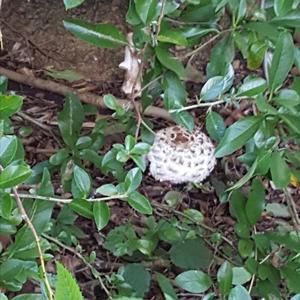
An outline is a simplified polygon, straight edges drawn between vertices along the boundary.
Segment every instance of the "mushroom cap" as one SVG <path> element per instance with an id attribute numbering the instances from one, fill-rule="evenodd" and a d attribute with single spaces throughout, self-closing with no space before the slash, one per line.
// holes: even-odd
<path id="1" fill-rule="evenodd" d="M 211 173 L 216 163 L 216 159 L 214 153 L 215 148 L 210 139 L 198 127 L 191 133 L 188 132 L 180 126 L 172 126 L 159 130 L 156 134 L 153 144 L 147 156 L 150 163 L 150 173 L 157 181 L 168 181 L 175 184 L 187 182 L 200 183 Z"/>

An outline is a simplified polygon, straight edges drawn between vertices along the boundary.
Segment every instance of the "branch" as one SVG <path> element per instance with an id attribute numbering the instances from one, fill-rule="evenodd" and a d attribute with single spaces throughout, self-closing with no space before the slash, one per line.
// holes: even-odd
<path id="1" fill-rule="evenodd" d="M 9 70 L 0 66 L 0 74 L 6 76 L 8 79 L 40 89 L 55 93 L 64 96 L 68 93 L 71 92 L 77 95 L 82 102 L 95 105 L 99 107 L 106 108 L 105 103 L 104 105 L 103 97 L 92 93 L 80 93 L 75 89 L 66 86 L 49 80 L 45 80 L 18 73 L 14 71 Z M 161 108 L 153 106 L 148 106 L 143 113 L 147 116 L 155 117 L 164 119 L 172 121 L 170 114 L 165 110 Z M 127 100 L 117 99 L 118 104 L 131 110 L 135 109 L 134 108 L 131 102 Z M 141 111 L 142 109 L 141 104 L 138 104 Z"/>
<path id="2" fill-rule="evenodd" d="M 24 207 L 20 198 L 16 187 L 12 187 L 13 193 L 13 197 L 15 198 L 17 206 L 20 211 L 22 218 L 25 222 L 32 233 L 37 246 L 37 249 L 41 267 L 45 285 L 47 294 L 49 299 L 49 300 L 53 300 L 53 292 L 50 285 L 49 280 L 48 280 L 45 266 L 45 262 L 44 260 L 39 237 L 27 213 Z M 0 171 L 1 171 L 5 170 L 4 169 L 1 164 L 0 167 Z"/>

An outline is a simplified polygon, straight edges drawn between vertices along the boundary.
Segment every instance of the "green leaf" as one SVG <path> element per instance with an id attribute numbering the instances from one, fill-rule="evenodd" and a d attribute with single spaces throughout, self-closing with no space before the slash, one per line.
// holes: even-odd
<path id="1" fill-rule="evenodd" d="M 162 274 L 157 272 L 155 273 L 157 282 L 158 282 L 159 286 L 163 293 L 165 300 L 177 300 L 178 298 L 174 289 L 169 279 Z"/>
<path id="2" fill-rule="evenodd" d="M 118 192 L 117 188 L 112 184 L 105 184 L 103 185 L 96 189 L 96 191 L 97 195 L 99 193 L 105 196 L 111 196 L 117 194 Z"/>
<path id="3" fill-rule="evenodd" d="M 115 26 L 108 24 L 95 24 L 80 20 L 76 19 L 67 19 L 63 21 L 63 23 L 65 28 L 78 38 L 87 42 L 100 48 L 116 48 L 121 46 L 128 45 L 125 37 Z"/>
<path id="4" fill-rule="evenodd" d="M 155 0 L 146 0 L 148 1 L 142 0 L 134 0 L 135 4 L 136 13 L 137 13 L 144 24 L 149 24 L 153 19 L 155 17 L 157 5 L 157 1 Z"/>
<path id="5" fill-rule="evenodd" d="M 124 181 L 125 189 L 127 193 L 130 193 L 136 190 L 139 186 L 142 180 L 142 173 L 140 169 L 138 168 L 132 168 L 127 174 Z"/>
<path id="6" fill-rule="evenodd" d="M 19 111 L 21 107 L 23 102 L 23 98 L 19 96 L 15 95 L 3 96 L 5 95 L 0 95 L 0 119 L 8 118 L 9 117 Z"/>
<path id="7" fill-rule="evenodd" d="M 175 73 L 171 72 L 168 71 L 164 76 L 163 89 L 164 87 L 164 95 L 163 99 L 164 103 L 164 106 L 167 110 L 179 108 L 183 107 L 186 103 L 187 94 L 185 89 L 181 81 Z"/>
<path id="8" fill-rule="evenodd" d="M 93 219 L 93 210 L 92 203 L 87 201 L 83 199 L 75 199 L 69 204 L 70 208 L 80 215 L 84 217 L 89 219 Z"/>
<path id="9" fill-rule="evenodd" d="M 220 114 L 211 110 L 207 115 L 206 118 L 206 129 L 210 137 L 217 141 L 221 141 L 219 140 L 224 136 L 225 130 L 225 125 L 223 119 Z"/>
<path id="10" fill-rule="evenodd" d="M 241 285 L 247 282 L 251 279 L 251 274 L 243 267 L 234 267 L 232 268 L 233 274 L 233 284 L 236 285 Z M 244 299 L 243 297 L 242 299 Z"/>
<path id="11" fill-rule="evenodd" d="M 261 180 L 255 179 L 254 179 L 252 183 L 248 198 L 246 205 L 246 213 L 248 220 L 251 225 L 254 225 L 260 218 L 265 206 L 265 191 L 264 187 L 260 181 Z"/>
<path id="12" fill-rule="evenodd" d="M 145 155 L 149 152 L 150 148 L 150 145 L 146 143 L 142 142 L 135 144 L 134 147 L 130 150 L 130 154 L 139 155 Z"/>
<path id="13" fill-rule="evenodd" d="M 17 151 L 18 145 L 18 141 L 16 136 L 11 136 L 7 135 L 7 136 L 0 137 L 0 164 L 4 167 L 8 165 L 14 158 Z"/>
<path id="14" fill-rule="evenodd" d="M 226 75 L 224 76 L 219 76 L 211 77 L 204 85 L 201 90 L 200 96 L 202 100 L 207 101 L 211 101 L 215 100 L 221 96 L 224 93 L 229 90 L 232 85 L 234 77 L 234 72 L 233 67 L 229 64 Z"/>
<path id="15" fill-rule="evenodd" d="M 251 300 L 251 297 L 248 292 L 243 286 L 239 285 L 236 286 L 236 287 L 232 289 L 229 295 L 228 300 L 242 300 L 240 299 L 247 300 Z"/>
<path id="16" fill-rule="evenodd" d="M 232 267 L 230 263 L 226 261 L 220 266 L 219 270 L 218 268 L 217 276 L 218 286 L 220 291 L 223 296 L 227 296 L 229 294 L 232 284 L 232 280 L 233 276 Z"/>
<path id="17" fill-rule="evenodd" d="M 109 94 L 105 95 L 104 95 L 103 99 L 105 106 L 112 110 L 116 110 L 118 106 L 118 104 L 115 97 L 113 95 Z"/>
<path id="18" fill-rule="evenodd" d="M 283 89 L 279 92 L 278 96 L 274 98 L 275 102 L 287 108 L 296 106 L 300 104 L 300 97 L 298 93 L 294 90 L 290 89 Z"/>
<path id="19" fill-rule="evenodd" d="M 278 16 L 283 16 L 287 14 L 288 12 L 292 10 L 294 1 L 292 0 L 274 0 L 274 11 L 277 17 Z"/>
<path id="20" fill-rule="evenodd" d="M 38 186 L 37 191 L 38 195 L 51 197 L 52 196 L 54 195 L 54 188 L 51 182 L 51 177 L 48 169 L 46 168 L 44 168 L 42 178 Z"/>
<path id="21" fill-rule="evenodd" d="M 275 51 L 272 60 L 271 64 L 268 70 L 268 81 L 270 91 L 273 92 L 279 86 L 283 83 L 287 76 L 294 62 L 294 45 L 292 37 L 290 33 L 285 32 L 280 34 L 276 43 L 275 47 Z"/>
<path id="22" fill-rule="evenodd" d="M 204 292 L 210 288 L 212 284 L 212 282 L 209 276 L 204 273 L 205 272 L 195 270 L 191 270 L 182 273 L 178 275 L 175 279 L 176 284 L 181 288 L 191 293 L 200 293 Z"/>
<path id="23" fill-rule="evenodd" d="M 176 58 L 170 55 L 169 51 L 165 48 L 161 46 L 157 46 L 155 49 L 155 51 L 157 58 L 162 65 L 166 68 L 176 73 L 180 78 L 184 78 L 185 74 L 185 70 L 181 62 Z"/>
<path id="24" fill-rule="evenodd" d="M 12 197 L 7 193 L 0 193 L 0 216 L 6 219 L 8 219 L 11 215 L 11 214 L 13 207 L 13 202 L 14 204 Z"/>
<path id="25" fill-rule="evenodd" d="M 78 6 L 84 2 L 86 0 L 64 0 L 64 4 L 66 9 L 68 10 L 69 9 L 74 8 Z"/>
<path id="26" fill-rule="evenodd" d="M 247 55 L 247 67 L 248 69 L 253 70 L 258 69 L 261 65 L 265 56 L 266 51 L 267 49 L 267 45 L 265 41 L 255 41 L 255 42 L 251 44 L 252 45 L 248 48 Z"/>
<path id="27" fill-rule="evenodd" d="M 247 77 L 244 81 L 244 82 L 239 88 L 237 92 L 236 96 L 241 97 L 245 97 L 243 96 L 250 97 L 255 96 L 259 94 L 264 92 L 266 88 L 266 80 L 262 78 L 258 77 Z"/>
<path id="28" fill-rule="evenodd" d="M 297 116 L 289 114 L 279 114 L 279 116 L 288 126 L 288 127 L 292 129 L 295 133 L 300 134 L 300 118 Z"/>
<path id="29" fill-rule="evenodd" d="M 59 113 L 58 118 L 58 125 L 62 136 L 64 141 L 67 145 L 73 149 L 78 138 L 80 131 L 84 118 L 84 110 L 82 105 L 79 99 L 73 94 L 69 93 L 65 98 L 64 109 Z"/>
<path id="30" fill-rule="evenodd" d="M 299 28 L 300 26 L 300 12 L 299 10 L 295 10 L 283 16 L 279 16 L 272 19 L 271 22 L 273 24 L 278 26 L 291 27 Z"/>
<path id="31" fill-rule="evenodd" d="M 192 132 L 194 129 L 194 121 L 192 116 L 186 111 L 181 111 L 177 113 L 177 112 L 171 114 L 171 116 L 177 124 L 182 126 L 186 128 L 189 132 Z"/>
<path id="32" fill-rule="evenodd" d="M 277 188 L 285 188 L 288 184 L 290 180 L 290 176 L 291 174 L 290 170 L 284 159 L 278 151 L 275 151 L 272 155 L 271 160 L 271 164 L 270 169 L 272 180 Z"/>
<path id="33" fill-rule="evenodd" d="M 296 293 L 300 293 L 300 285 L 299 287 L 300 274 L 298 270 L 293 268 L 295 268 L 296 267 L 287 266 L 285 267 L 283 267 L 280 271 L 282 277 L 286 279 L 288 289 L 292 292 Z"/>
<path id="34" fill-rule="evenodd" d="M 245 210 L 246 200 L 244 196 L 240 190 L 235 190 L 232 192 L 229 202 L 230 200 L 230 214 L 235 218 L 236 218 L 239 223 L 243 223 L 247 224 L 247 218 Z"/>
<path id="35" fill-rule="evenodd" d="M 68 150 L 65 148 L 63 148 L 59 150 L 54 154 L 50 157 L 49 161 L 52 165 L 56 166 L 60 166 L 70 155 Z"/>
<path id="36" fill-rule="evenodd" d="M 72 188 L 73 187 L 73 184 L 75 184 L 76 188 L 76 192 L 74 193 L 73 192 L 73 188 L 71 192 L 76 195 L 73 196 L 76 198 L 86 198 L 90 192 L 91 188 L 91 181 L 89 176 L 87 172 L 83 169 L 76 165 L 75 166 L 73 172 Z"/>
<path id="37" fill-rule="evenodd" d="M 32 173 L 29 166 L 28 166 L 24 164 L 10 164 L 2 171 L 0 171 L 0 188 L 8 188 L 13 187 L 23 182 L 28 178 L 30 177 Z"/>
<path id="38" fill-rule="evenodd" d="M 152 214 L 152 208 L 150 203 L 148 199 L 137 191 L 132 191 L 128 196 L 128 204 L 133 208 L 139 212 L 143 214 Z"/>
<path id="39" fill-rule="evenodd" d="M 81 293 L 78 285 L 75 280 L 71 274 L 63 265 L 58 262 L 56 262 L 57 270 L 57 278 L 56 287 L 55 300 L 84 300 L 84 299 Z"/>
<path id="40" fill-rule="evenodd" d="M 110 212 L 109 207 L 105 201 L 98 201 L 94 203 L 93 208 L 93 212 L 94 218 L 98 231 L 102 230 L 108 223 L 109 221 L 110 216 Z"/>
<path id="41" fill-rule="evenodd" d="M 212 258 L 212 254 L 210 250 L 205 246 L 202 240 L 199 238 L 197 239 L 180 241 L 172 246 L 170 252 L 170 258 L 172 262 L 177 266 L 184 269 L 193 269 L 197 268 L 206 269 L 210 265 Z"/>
<path id="42" fill-rule="evenodd" d="M 145 293 L 149 290 L 150 286 L 151 277 L 150 274 L 145 268 L 142 264 L 134 263 L 133 264 L 129 264 L 123 268 L 121 275 L 123 276 L 123 277 L 126 283 L 136 292 L 136 296 L 143 297 Z"/>
<path id="43" fill-rule="evenodd" d="M 162 27 L 157 38 L 157 40 L 161 42 L 174 44 L 183 46 L 187 46 L 188 44 L 188 42 L 186 38 L 182 32 L 173 28 L 163 27 Z"/>
<path id="44" fill-rule="evenodd" d="M 243 258 L 250 257 L 253 252 L 253 242 L 249 239 L 239 239 L 238 244 L 238 249 L 239 253 Z"/>
<path id="45" fill-rule="evenodd" d="M 135 7 L 134 0 L 130 0 L 129 3 L 127 12 L 126 17 L 126 22 L 130 24 L 131 25 L 138 25 L 142 22 L 141 21 L 136 11 Z"/>
<path id="46" fill-rule="evenodd" d="M 232 153 L 243 146 L 255 133 L 258 129 L 261 123 L 262 118 L 258 116 L 250 116 L 239 120 L 226 129 L 224 136 L 221 140 L 216 149 L 215 153 L 216 157 L 222 157 L 228 155 Z"/>

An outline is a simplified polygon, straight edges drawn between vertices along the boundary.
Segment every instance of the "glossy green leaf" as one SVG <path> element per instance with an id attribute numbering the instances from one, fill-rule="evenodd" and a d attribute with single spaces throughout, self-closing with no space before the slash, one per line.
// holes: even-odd
<path id="1" fill-rule="evenodd" d="M 186 111 L 182 111 L 177 113 L 172 113 L 171 116 L 178 125 L 180 125 L 185 128 L 190 132 L 192 132 L 194 128 L 194 121 L 192 116 Z"/>
<path id="2" fill-rule="evenodd" d="M 272 180 L 277 188 L 285 188 L 288 184 L 290 180 L 291 173 L 289 168 L 287 164 L 284 159 L 279 152 L 275 151 L 272 155 L 271 160 L 271 164 L 270 169 Z"/>
<path id="3" fill-rule="evenodd" d="M 289 128 L 291 128 L 295 133 L 300 134 L 300 118 L 297 116 L 290 114 L 279 114 L 280 118 L 287 124 Z"/>
<path id="4" fill-rule="evenodd" d="M 182 273 L 178 275 L 175 279 L 176 284 L 181 288 L 191 293 L 200 293 L 204 292 L 210 288 L 212 284 L 212 282 L 209 276 L 204 273 L 205 272 L 195 270 L 191 270 Z"/>
<path id="5" fill-rule="evenodd" d="M 241 285 L 247 282 L 251 279 L 251 274 L 243 267 L 234 267 L 232 268 L 233 274 L 233 284 L 236 285 Z"/>
<path id="6" fill-rule="evenodd" d="M 229 295 L 228 300 L 242 300 L 240 299 L 247 300 L 251 300 L 251 297 L 248 292 L 243 286 L 239 285 L 236 286 L 236 287 L 231 290 Z"/>
<path id="7" fill-rule="evenodd" d="M 69 159 L 70 154 L 68 150 L 65 148 L 63 148 L 59 150 L 54 154 L 50 157 L 49 161 L 52 165 L 56 166 L 60 166 L 68 157 Z"/>
<path id="8" fill-rule="evenodd" d="M 84 299 L 81 293 L 78 285 L 76 281 L 71 274 L 63 265 L 58 262 L 56 263 L 57 271 L 57 276 L 56 287 L 55 300 L 82 300 Z"/>
<path id="9" fill-rule="evenodd" d="M 285 32 L 280 34 L 276 43 L 275 47 L 275 51 L 272 58 L 271 65 L 268 70 L 268 81 L 270 91 L 272 92 L 279 86 L 283 83 L 287 76 L 294 62 L 294 45 L 292 37 L 290 33 Z"/>
<path id="10" fill-rule="evenodd" d="M 225 125 L 222 116 L 216 112 L 215 112 L 211 110 L 207 115 L 206 118 L 206 129 L 210 137 L 219 142 L 224 135 L 225 131 Z"/>
<path id="11" fill-rule="evenodd" d="M 76 198 L 86 198 L 90 192 L 91 188 L 91 180 L 87 172 L 83 169 L 76 165 L 75 166 L 73 172 L 73 180 L 72 184 L 73 186 L 73 181 L 76 186 L 78 190 L 79 194 L 76 195 Z"/>
<path id="12" fill-rule="evenodd" d="M 19 111 L 21 107 L 23 102 L 23 98 L 19 96 L 15 95 L 11 95 L 7 96 L 3 95 L 0 95 L 0 119 L 8 118 L 9 117 Z"/>
<path id="13" fill-rule="evenodd" d="M 149 22 L 151 22 L 155 16 L 157 7 L 157 3 L 156 0 L 150 0 L 146 1 L 142 0 L 134 0 L 135 4 L 136 13 L 137 13 L 144 24 L 149 24 Z"/>
<path id="14" fill-rule="evenodd" d="M 274 0 L 274 11 L 277 17 L 278 16 L 283 16 L 287 14 L 288 12 L 292 10 L 294 1 L 292 0 Z"/>
<path id="15" fill-rule="evenodd" d="M 125 178 L 124 185 L 125 183 L 125 189 L 127 193 L 130 193 L 136 190 L 139 186 L 142 180 L 142 174 L 140 169 L 138 168 L 132 168 L 127 174 Z"/>
<path id="16" fill-rule="evenodd" d="M 117 194 L 118 192 L 117 188 L 112 184 L 105 184 L 103 185 L 96 189 L 96 191 L 97 195 L 99 193 L 105 196 L 111 196 Z"/>
<path id="17" fill-rule="evenodd" d="M 66 9 L 68 10 L 69 9 L 74 8 L 78 6 L 84 2 L 86 0 L 64 0 L 64 4 Z"/>
<path id="18" fill-rule="evenodd" d="M 187 46 L 188 44 L 188 42 L 186 38 L 181 31 L 177 30 L 173 28 L 166 28 L 162 27 L 157 38 L 157 40 L 161 42 L 174 44 L 183 46 Z"/>
<path id="19" fill-rule="evenodd" d="M 256 96 L 257 95 L 264 92 L 266 88 L 266 80 L 262 78 L 258 77 L 249 77 L 245 79 L 244 82 L 239 88 L 237 92 L 236 96 L 241 97 L 245 96 L 248 97 Z"/>
<path id="20" fill-rule="evenodd" d="M 7 193 L 0 193 L 0 216 L 6 219 L 7 219 L 10 217 L 13 207 L 13 202 L 14 204 L 12 197 Z"/>
<path id="21" fill-rule="evenodd" d="M 148 199 L 137 191 L 132 191 L 128 196 L 128 204 L 137 211 L 143 214 L 152 214 L 152 208 L 150 203 Z"/>
<path id="22" fill-rule="evenodd" d="M 232 85 L 234 77 L 234 71 L 231 65 L 229 65 L 228 70 L 225 76 L 219 76 L 211 77 L 204 85 L 201 90 L 200 96 L 202 100 L 207 101 L 213 101 L 220 97 L 223 93 L 229 90 Z"/>
<path id="23" fill-rule="evenodd" d="M 23 182 L 28 178 L 29 178 L 32 173 L 28 165 L 22 164 L 16 165 L 18 164 L 10 164 L 2 171 L 0 171 L 0 188 L 8 188 L 13 187 Z"/>
<path id="24" fill-rule="evenodd" d="M 253 252 L 253 242 L 249 239 L 239 239 L 238 244 L 238 249 L 239 253 L 243 258 L 250 257 Z"/>
<path id="25" fill-rule="evenodd" d="M 176 58 L 172 56 L 171 55 L 167 49 L 161 46 L 157 46 L 155 49 L 155 51 L 157 58 L 162 65 L 166 68 L 176 73 L 180 78 L 184 78 L 185 74 L 185 70 L 181 62 Z"/>
<path id="26" fill-rule="evenodd" d="M 299 28 L 300 26 L 300 13 L 299 8 L 298 10 L 294 10 L 291 12 L 285 15 L 276 17 L 271 20 L 271 23 L 278 26 L 291 27 Z"/>
<path id="27" fill-rule="evenodd" d="M 226 297 L 229 293 L 232 285 L 232 280 L 233 276 L 232 267 L 230 263 L 226 261 L 220 266 L 219 270 L 218 268 L 217 276 L 218 286 L 222 295 Z"/>
<path id="28" fill-rule="evenodd" d="M 116 110 L 116 109 L 118 106 L 116 99 L 113 95 L 109 94 L 105 95 L 104 95 L 103 99 L 105 106 L 112 110 Z"/>
<path id="29" fill-rule="evenodd" d="M 163 100 L 164 102 L 164 106 L 167 110 L 179 108 L 183 107 L 186 103 L 187 94 L 185 89 L 182 83 L 176 74 L 172 72 L 167 72 L 164 77 L 163 87 L 164 91 L 164 95 Z"/>
<path id="30" fill-rule="evenodd" d="M 130 154 L 139 155 L 145 155 L 149 152 L 150 148 L 150 145 L 146 143 L 142 142 L 141 142 L 139 143 L 138 143 L 131 149 Z"/>
<path id="31" fill-rule="evenodd" d="M 254 179 L 252 183 L 248 198 L 246 205 L 246 213 L 248 220 L 251 225 L 254 225 L 260 218 L 263 211 L 265 207 L 265 191 L 264 187 L 260 181 L 261 180 L 255 179 Z"/>
<path id="32" fill-rule="evenodd" d="M 105 201 L 97 201 L 99 202 L 95 202 L 93 206 L 93 212 L 94 218 L 98 231 L 102 230 L 108 223 L 109 221 L 110 216 L 110 212 L 109 207 Z"/>
<path id="33" fill-rule="evenodd" d="M 258 129 L 261 123 L 262 118 L 257 116 L 252 116 L 250 117 L 246 117 L 237 121 L 228 128 L 227 128 L 223 137 L 217 147 L 215 153 L 216 157 L 222 157 L 230 154 L 242 147 L 255 133 Z"/>
<path id="34" fill-rule="evenodd" d="M 45 300 L 45 296 L 41 294 L 33 294 L 29 293 L 31 294 L 25 294 L 19 295 L 11 299 L 12 300 Z M 2 299 L 1 298 L 0 296 L 0 299 L 1 300 L 4 300 Z"/>
<path id="35" fill-rule="evenodd" d="M 0 137 L 0 164 L 4 167 L 8 165 L 14 158 L 17 151 L 18 144 L 17 137 L 15 136 L 5 135 L 7 136 Z"/>
<path id="36" fill-rule="evenodd" d="M 12 235 L 16 233 L 17 231 L 17 227 L 13 224 L 7 220 L 3 219 L 0 216 L 0 235 Z"/>
<path id="37" fill-rule="evenodd" d="M 286 279 L 288 289 L 292 292 L 296 293 L 300 293 L 300 285 L 299 287 L 300 274 L 298 270 L 293 266 L 285 266 L 287 267 L 283 267 L 280 271 L 282 277 Z"/>
<path id="38" fill-rule="evenodd" d="M 283 89 L 279 92 L 278 96 L 274 98 L 275 102 L 287 108 L 296 106 L 300 104 L 300 97 L 298 93 L 294 90 L 290 89 Z"/>
<path id="39" fill-rule="evenodd" d="M 252 43 L 248 49 L 247 54 L 247 68 L 251 70 L 255 70 L 259 68 L 261 65 L 265 56 L 266 51 L 267 49 L 267 45 L 265 41 L 254 41 L 256 42 Z"/>
<path id="40" fill-rule="evenodd" d="M 89 219 L 93 219 L 93 207 L 92 202 L 89 202 L 83 199 L 75 199 L 69 204 L 70 208 L 80 215 L 84 217 Z"/>
<path id="41" fill-rule="evenodd" d="M 76 19 L 67 19 L 63 21 L 63 23 L 65 28 L 78 38 L 87 42 L 100 48 L 116 48 L 121 46 L 128 45 L 125 37 L 115 26 L 108 24 L 95 24 L 80 20 Z"/>
<path id="42" fill-rule="evenodd" d="M 79 99 L 73 94 L 69 93 L 65 98 L 64 109 L 59 113 L 58 118 L 58 125 L 62 136 L 64 141 L 69 147 L 73 148 L 78 138 L 80 131 L 84 118 L 84 111 L 81 103 Z"/>
<path id="43" fill-rule="evenodd" d="M 165 300 L 177 300 L 178 298 L 174 289 L 169 279 L 162 274 L 157 272 L 155 273 L 157 282 L 158 282 L 159 286 L 163 293 Z"/>

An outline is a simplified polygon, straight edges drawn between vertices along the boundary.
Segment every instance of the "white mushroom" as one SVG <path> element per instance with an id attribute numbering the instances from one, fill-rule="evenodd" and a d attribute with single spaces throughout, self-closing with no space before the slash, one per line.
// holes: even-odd
<path id="1" fill-rule="evenodd" d="M 148 159 L 150 163 L 150 173 L 157 181 L 168 181 L 175 184 L 187 182 L 200 183 L 211 173 L 216 163 L 216 159 L 214 155 L 214 146 L 209 138 L 197 127 L 192 134 L 179 126 L 172 126 L 158 131 L 156 134 L 154 142 L 148 154 Z"/>

